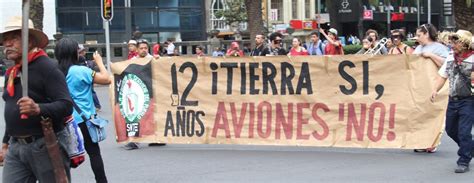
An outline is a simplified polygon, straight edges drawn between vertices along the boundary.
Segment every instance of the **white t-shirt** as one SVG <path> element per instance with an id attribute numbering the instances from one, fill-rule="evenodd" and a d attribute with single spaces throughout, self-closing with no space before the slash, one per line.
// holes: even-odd
<path id="1" fill-rule="evenodd" d="M 167 54 L 172 55 L 170 54 L 174 54 L 175 45 L 173 43 L 169 43 L 168 47 L 167 48 Z"/>

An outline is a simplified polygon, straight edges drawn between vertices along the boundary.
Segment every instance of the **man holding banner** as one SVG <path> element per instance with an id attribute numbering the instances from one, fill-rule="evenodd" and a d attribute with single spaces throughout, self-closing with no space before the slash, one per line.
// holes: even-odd
<path id="1" fill-rule="evenodd" d="M 474 142 L 472 139 L 471 131 L 474 119 L 474 99 L 471 82 L 473 77 L 474 51 L 470 47 L 472 35 L 469 31 L 460 30 L 453 34 L 450 38 L 454 53 L 451 53 L 441 67 L 439 71 L 439 75 L 432 92 L 431 100 L 433 101 L 437 95 L 438 91 L 442 88 L 446 80 L 449 79 L 449 101 L 446 116 L 446 131 L 449 137 L 450 137 L 458 144 L 459 148 L 458 152 L 459 158 L 457 162 L 457 168 L 455 169 L 455 173 L 464 173 L 469 171 L 469 164 L 474 153 Z"/>

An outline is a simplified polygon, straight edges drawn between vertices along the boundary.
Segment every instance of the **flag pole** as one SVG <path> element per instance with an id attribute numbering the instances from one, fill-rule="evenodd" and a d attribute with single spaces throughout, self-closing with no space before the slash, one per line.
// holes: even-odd
<path id="1" fill-rule="evenodd" d="M 28 0 L 23 0 L 22 19 L 22 28 L 21 32 L 22 40 L 22 69 L 21 74 L 22 94 L 23 98 L 28 96 L 28 54 L 29 50 L 28 48 L 29 44 L 28 40 L 29 36 L 29 19 L 30 5 L 30 1 Z M 27 119 L 28 117 L 27 115 L 23 114 L 22 113 L 21 118 L 22 119 Z"/>

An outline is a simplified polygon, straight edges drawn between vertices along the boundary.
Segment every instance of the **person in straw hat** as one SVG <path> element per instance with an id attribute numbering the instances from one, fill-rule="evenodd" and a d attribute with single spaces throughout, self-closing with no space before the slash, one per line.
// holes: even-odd
<path id="1" fill-rule="evenodd" d="M 61 72 L 54 63 L 43 50 L 48 44 L 48 37 L 41 31 L 33 28 L 33 23 L 29 19 L 28 70 L 28 90 L 29 96 L 23 98 L 20 74 L 22 61 L 22 39 L 21 35 L 22 23 L 22 17 L 12 17 L 6 24 L 4 31 L 0 32 L 0 42 L 5 48 L 5 54 L 7 59 L 15 61 L 15 65 L 6 71 L 6 78 L 5 89 L 3 93 L 3 98 L 5 102 L 4 113 L 6 126 L 2 152 L 5 157 L 2 182 L 42 182 L 55 182 L 55 173 L 46 147 L 40 122 L 42 117 L 52 119 L 53 128 L 61 145 L 62 141 L 62 137 L 66 136 L 63 119 L 72 114 L 72 103 L 64 77 Z M 69 156 L 62 145 L 60 157 L 61 155 L 68 179 L 70 179 Z M 28 115 L 28 119 L 23 119 L 19 116 L 24 115 Z"/>
<path id="2" fill-rule="evenodd" d="M 474 52 L 471 47 L 472 39 L 472 35 L 469 31 L 463 30 L 459 30 L 454 34 L 450 35 L 449 39 L 453 51 L 449 55 L 439 70 L 437 79 L 432 92 L 431 100 L 433 101 L 437 95 L 438 91 L 443 87 L 447 79 L 449 79 L 449 101 L 446 116 L 446 125 L 445 129 L 449 137 L 455 141 L 459 147 L 458 153 L 459 157 L 457 161 L 457 168 L 455 169 L 455 173 L 463 173 L 469 171 L 469 164 L 474 154 L 474 142 L 472 139 L 471 131 L 474 119 L 474 94 L 472 88 L 472 82 L 474 66 Z"/>

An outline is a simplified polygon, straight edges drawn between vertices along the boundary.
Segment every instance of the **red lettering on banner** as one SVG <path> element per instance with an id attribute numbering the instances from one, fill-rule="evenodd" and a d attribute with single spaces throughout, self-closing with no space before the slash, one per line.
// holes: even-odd
<path id="1" fill-rule="evenodd" d="M 258 114 L 257 123 L 257 131 L 260 137 L 264 138 L 268 138 L 271 134 L 272 128 L 272 107 L 270 103 L 265 101 L 263 102 L 262 102 L 258 105 L 258 109 L 257 114 Z M 265 131 L 264 133 L 263 129 L 263 108 L 266 108 L 266 117 L 267 121 Z"/>
<path id="2" fill-rule="evenodd" d="M 373 142 L 377 142 L 381 140 L 384 134 L 385 124 L 385 118 L 387 110 L 384 104 L 380 102 L 376 102 L 371 104 L 368 112 L 369 114 L 368 119 L 367 132 L 367 136 L 369 140 Z M 351 141 L 353 130 L 356 135 L 356 139 L 359 141 L 363 141 L 364 136 L 367 110 L 367 104 L 360 104 L 360 116 L 359 121 L 356 115 L 356 111 L 354 103 L 348 103 L 348 114 L 346 134 L 346 141 Z M 386 136 L 388 141 L 392 141 L 395 140 L 396 136 L 395 132 L 393 131 L 395 127 L 395 120 L 396 104 L 390 104 L 390 111 L 388 121 L 388 131 Z M 340 105 L 339 109 L 345 109 Z M 378 119 L 378 123 L 376 127 L 376 123 L 376 119 Z M 344 114 L 345 111 L 341 112 Z"/>
<path id="3" fill-rule="evenodd" d="M 249 112 L 250 113 L 249 116 L 250 120 L 249 118 L 249 138 L 254 138 L 254 130 L 255 114 L 255 107 L 254 103 L 249 103 L 250 107 Z"/>
<path id="4" fill-rule="evenodd" d="M 358 141 L 363 141 L 364 132 L 365 128 L 366 114 L 366 104 L 361 104 L 360 120 L 357 120 L 357 118 L 354 103 L 350 103 L 349 105 L 348 103 L 348 115 L 346 135 L 346 141 L 351 141 L 353 128 L 354 128 L 356 135 Z"/>
<path id="5" fill-rule="evenodd" d="M 303 125 L 308 124 L 309 121 L 308 118 L 303 118 L 303 109 L 308 108 L 310 107 L 309 103 L 298 103 L 297 106 L 297 139 L 302 139 L 306 140 L 309 139 L 310 134 L 304 135 L 303 132 Z"/>
<path id="6" fill-rule="evenodd" d="M 276 139 L 280 139 L 281 137 L 281 129 L 282 127 L 286 138 L 287 139 L 292 139 L 293 129 L 293 105 L 294 104 L 290 103 L 288 105 L 287 119 L 285 119 L 285 115 L 284 114 L 282 105 L 279 103 L 277 103 L 276 106 L 276 120 L 275 133 L 275 137 Z"/>
<path id="7" fill-rule="evenodd" d="M 344 116 L 345 104 L 340 103 L 339 106 L 339 121 L 344 121 Z"/>
<path id="8" fill-rule="evenodd" d="M 212 133 L 212 137 L 217 137 L 217 133 L 218 129 L 224 129 L 226 138 L 231 138 L 230 133 L 228 121 L 227 114 L 225 107 L 225 103 L 223 102 L 219 102 L 214 125 Z"/>
<path id="9" fill-rule="evenodd" d="M 385 109 L 386 111 L 384 104 L 383 104 L 379 102 L 376 102 L 371 105 L 369 110 L 369 114 L 368 131 L 367 130 L 368 137 L 371 141 L 376 142 L 380 140 L 382 138 L 383 134 L 384 125 L 385 113 Z M 374 125 L 375 111 L 377 108 L 380 109 L 379 121 L 377 133 L 378 134 L 374 135 Z"/>
<path id="10" fill-rule="evenodd" d="M 232 121 L 234 129 L 234 134 L 235 138 L 240 138 L 240 136 L 243 125 L 247 111 L 247 103 L 242 103 L 242 107 L 240 112 L 240 116 L 238 117 L 237 118 L 237 113 L 235 105 L 236 104 L 232 102 L 231 104 L 230 102 L 232 117 Z"/>
<path id="11" fill-rule="evenodd" d="M 317 113 L 319 109 L 323 109 L 323 111 L 327 113 L 328 112 L 330 111 L 327 105 L 320 103 L 318 103 L 313 106 L 312 113 L 313 118 L 321 126 L 323 130 L 322 133 L 319 133 L 315 130 L 312 134 L 314 138 L 318 140 L 322 140 L 326 138 L 329 134 L 329 130 L 328 126 L 324 120 L 319 117 L 318 113 Z"/>
<path id="12" fill-rule="evenodd" d="M 395 128 L 395 118 L 396 104 L 391 104 L 390 106 L 389 123 L 389 129 L 392 130 Z M 389 141 L 391 141 L 395 140 L 396 136 L 395 132 L 393 131 L 389 131 L 387 134 L 387 140 Z"/>

